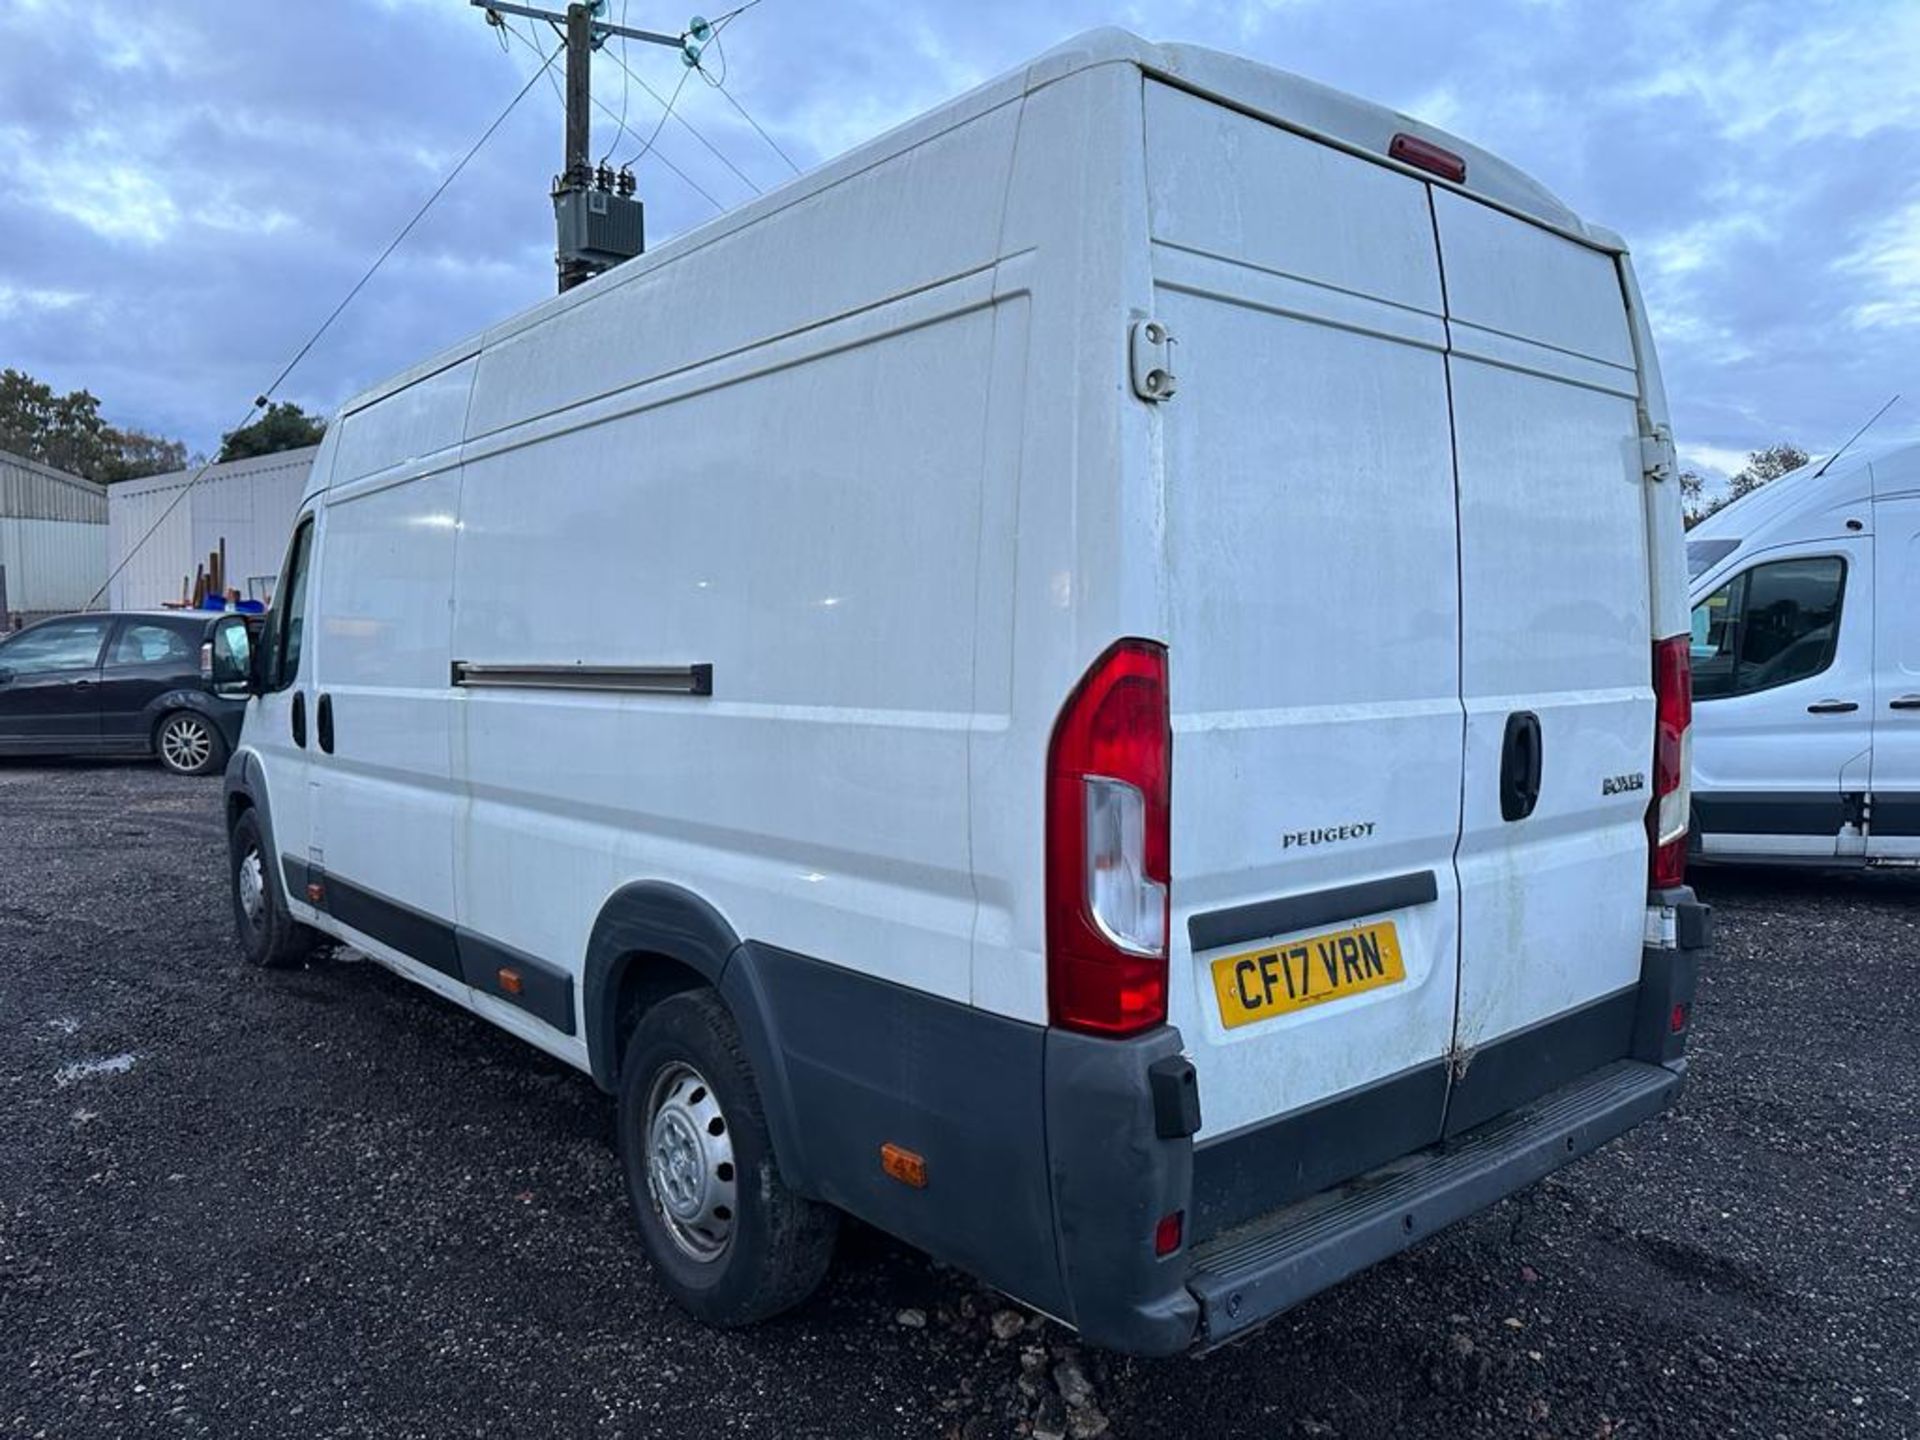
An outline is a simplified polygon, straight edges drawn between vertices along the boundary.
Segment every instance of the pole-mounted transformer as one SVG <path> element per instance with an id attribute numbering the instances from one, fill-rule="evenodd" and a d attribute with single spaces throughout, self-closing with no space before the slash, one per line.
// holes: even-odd
<path id="1" fill-rule="evenodd" d="M 563 13 L 495 0 L 469 0 L 487 12 L 489 23 L 500 25 L 503 13 L 546 21 L 564 34 L 567 51 L 566 80 L 566 139 L 564 165 L 550 189 L 555 218 L 558 288 L 562 292 L 644 251 L 644 206 L 635 194 L 636 184 L 630 170 L 613 171 L 603 162 L 596 168 L 590 159 L 591 55 L 610 37 L 617 36 L 677 48 L 688 67 L 697 67 L 713 27 L 696 16 L 683 35 L 673 36 L 600 21 L 607 0 L 574 0 Z"/>

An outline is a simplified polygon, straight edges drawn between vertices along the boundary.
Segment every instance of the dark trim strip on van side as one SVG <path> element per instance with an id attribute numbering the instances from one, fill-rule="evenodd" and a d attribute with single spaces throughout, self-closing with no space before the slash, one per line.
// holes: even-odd
<path id="1" fill-rule="evenodd" d="M 708 663 L 685 666 L 628 666 L 484 664 L 455 660 L 452 664 L 452 685 L 464 688 L 558 689 L 608 692 L 712 696 L 712 666 Z"/>
<path id="2" fill-rule="evenodd" d="M 1907 837 L 1920 836 L 1920 796 L 1913 793 L 1895 794 L 1876 792 L 1872 795 L 1870 828 L 1872 835 L 1886 837 Z"/>
<path id="3" fill-rule="evenodd" d="M 1436 873 L 1428 870 L 1196 914 L 1187 921 L 1192 949 L 1197 952 L 1257 940 L 1433 902 L 1439 897 Z"/>
<path id="4" fill-rule="evenodd" d="M 1694 792 L 1693 805 L 1702 833 L 1712 835 L 1798 835 L 1835 837 L 1847 822 L 1847 803 L 1837 787 L 1829 792 Z"/>
<path id="5" fill-rule="evenodd" d="M 455 941 L 464 980 L 474 990 L 513 1004 L 564 1034 L 573 1035 L 576 1031 L 572 977 L 555 965 L 531 955 L 500 944 L 463 927 L 455 927 Z M 509 991 L 503 971 L 517 982 L 518 991 Z"/>
<path id="6" fill-rule="evenodd" d="M 441 974 L 518 1007 L 562 1033 L 576 1034 L 573 979 L 562 968 L 337 877 L 291 855 L 282 855 L 283 874 L 290 893 L 305 897 L 310 881 L 323 885 L 323 895 L 317 907 L 344 925 Z M 503 968 L 518 978 L 518 992 L 508 991 Z"/>

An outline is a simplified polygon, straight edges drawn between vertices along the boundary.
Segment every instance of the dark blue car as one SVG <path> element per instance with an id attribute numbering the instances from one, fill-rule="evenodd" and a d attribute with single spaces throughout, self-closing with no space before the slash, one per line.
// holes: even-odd
<path id="1" fill-rule="evenodd" d="M 238 737 L 244 713 L 251 642 L 247 616 L 190 611 L 74 614 L 44 621 L 0 638 L 0 755 L 155 755 L 164 767 L 181 775 L 219 773 Z"/>

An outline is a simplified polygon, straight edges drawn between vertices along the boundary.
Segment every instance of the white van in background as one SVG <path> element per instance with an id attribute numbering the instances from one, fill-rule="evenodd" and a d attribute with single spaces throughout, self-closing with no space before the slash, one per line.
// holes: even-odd
<path id="1" fill-rule="evenodd" d="M 1920 444 L 1909 443 L 1845 451 L 1829 465 L 1817 461 L 1737 500 L 1701 523 L 1688 536 L 1695 702 L 1694 815 L 1696 858 L 1821 864 L 1908 864 L 1920 862 Z"/>
<path id="2" fill-rule="evenodd" d="M 883 1228 L 1120 1350 L 1161 1353 L 1217 1344 L 1616 1136 L 1678 1093 L 1704 912 L 1683 887 L 1688 699 L 1683 534 L 1659 372 L 1624 247 L 1495 157 L 1385 110 L 1238 58 L 1094 31 L 743 208 L 406 372 L 345 406 L 311 472 L 228 792 L 237 921 L 255 963 L 295 964 L 316 934 L 343 940 L 588 1073 L 612 1095 L 636 1221 L 665 1287 L 707 1320 L 742 1324 L 800 1301 L 822 1276 L 843 1211 Z"/>

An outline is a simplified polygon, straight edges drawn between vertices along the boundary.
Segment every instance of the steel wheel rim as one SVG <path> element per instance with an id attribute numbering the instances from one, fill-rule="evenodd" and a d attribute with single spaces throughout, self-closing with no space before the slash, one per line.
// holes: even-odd
<path id="1" fill-rule="evenodd" d="M 248 849 L 240 864 L 237 876 L 237 887 L 243 914 L 251 927 L 259 929 L 264 919 L 266 899 L 264 869 L 258 848 Z"/>
<path id="2" fill-rule="evenodd" d="M 211 737 L 203 723 L 187 717 L 176 717 L 163 728 L 161 736 L 162 756 L 172 768 L 179 770 L 194 770 L 205 764 L 211 754 L 212 744 Z"/>
<path id="3" fill-rule="evenodd" d="M 663 1065 L 650 1086 L 646 1117 L 647 1186 L 652 1207 L 670 1239 L 686 1257 L 704 1265 L 718 1261 L 729 1249 L 737 1215 L 737 1176 L 730 1126 L 711 1087 L 695 1068 L 680 1061 Z"/>

